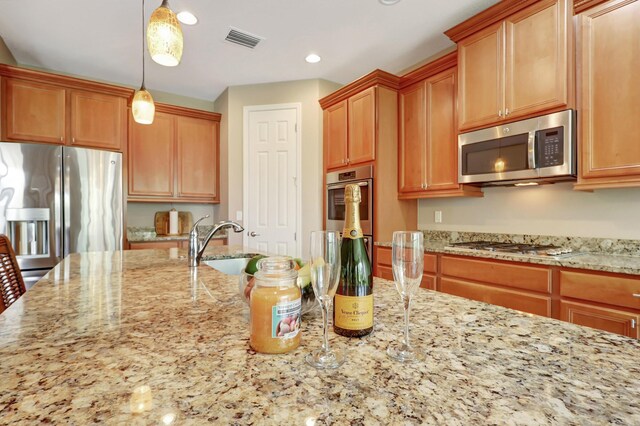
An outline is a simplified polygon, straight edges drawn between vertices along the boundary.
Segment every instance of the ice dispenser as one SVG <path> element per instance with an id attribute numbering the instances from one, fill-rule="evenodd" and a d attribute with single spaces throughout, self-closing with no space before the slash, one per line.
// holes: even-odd
<path id="1" fill-rule="evenodd" d="M 49 256 L 49 232 L 50 210 L 46 208 L 8 208 L 6 211 L 7 231 L 17 256 Z"/>

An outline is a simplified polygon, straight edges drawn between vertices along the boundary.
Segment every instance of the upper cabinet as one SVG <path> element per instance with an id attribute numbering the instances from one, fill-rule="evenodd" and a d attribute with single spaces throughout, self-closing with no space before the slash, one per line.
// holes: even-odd
<path id="1" fill-rule="evenodd" d="M 390 74 L 377 70 L 331 95 L 319 100 L 324 111 L 323 127 L 325 154 L 325 170 L 332 170 L 374 162 L 376 158 L 378 145 L 380 141 L 378 115 L 381 109 L 386 109 L 380 105 L 382 99 L 386 102 L 389 97 L 379 91 L 391 89 L 395 94 L 399 78 Z"/>
<path id="2" fill-rule="evenodd" d="M 579 176 L 575 189 L 590 189 L 640 186 L 640 144 L 637 139 L 640 134 L 640 121 L 637 116 L 640 109 L 640 81 L 637 77 L 637 72 L 640 68 L 640 1 L 616 0 L 603 3 L 579 14 L 577 24 L 577 41 L 579 104 L 579 121 L 581 137 L 579 145 Z"/>
<path id="3" fill-rule="evenodd" d="M 536 2 L 503 1 L 449 30 L 445 33 L 458 44 L 459 87 L 459 131 L 465 131 L 559 110 L 573 106 L 573 72 L 570 0 L 544 0 Z"/>
<path id="4" fill-rule="evenodd" d="M 126 125 L 127 101 L 133 90 L 110 85 L 2 65 L 0 69 L 2 80 L 2 96 L 0 128 L 1 140 L 50 143 L 121 151 L 126 146 Z"/>
<path id="5" fill-rule="evenodd" d="M 457 78 L 456 53 L 454 52 L 422 67 L 402 78 L 399 100 L 400 134 L 398 160 L 398 186 L 399 198 L 418 198 L 471 195 L 482 196 L 480 188 L 458 185 L 458 155 L 456 117 Z"/>
<path id="6" fill-rule="evenodd" d="M 160 104 L 157 104 L 154 122 L 150 125 L 141 125 L 129 119 L 128 180 L 128 200 L 147 202 L 163 201 L 176 202 L 219 203 L 219 114 Z"/>

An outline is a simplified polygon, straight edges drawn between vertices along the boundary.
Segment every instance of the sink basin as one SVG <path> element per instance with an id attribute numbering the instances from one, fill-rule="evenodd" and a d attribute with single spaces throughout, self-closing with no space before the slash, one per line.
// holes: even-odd
<path id="1" fill-rule="evenodd" d="M 201 262 L 223 273 L 230 275 L 240 275 L 244 270 L 247 264 L 251 259 L 249 258 L 229 258 L 231 259 L 226 259 L 206 260 Z"/>

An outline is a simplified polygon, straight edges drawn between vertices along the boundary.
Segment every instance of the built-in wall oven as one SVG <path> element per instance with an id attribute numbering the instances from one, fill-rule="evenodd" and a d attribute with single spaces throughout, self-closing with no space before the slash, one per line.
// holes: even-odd
<path id="1" fill-rule="evenodd" d="M 360 205 L 360 216 L 361 224 L 370 257 L 372 256 L 373 232 L 373 168 L 369 165 L 336 172 L 328 173 L 326 177 L 326 189 L 325 200 L 326 210 L 325 214 L 326 224 L 326 229 L 331 230 L 342 231 L 344 226 L 345 214 L 344 190 L 347 184 L 356 184 L 360 186 L 362 199 Z"/>

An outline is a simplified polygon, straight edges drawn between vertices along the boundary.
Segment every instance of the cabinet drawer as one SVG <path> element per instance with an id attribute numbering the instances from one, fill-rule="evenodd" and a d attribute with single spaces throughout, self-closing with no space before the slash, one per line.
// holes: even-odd
<path id="1" fill-rule="evenodd" d="M 378 265 L 383 265 L 391 267 L 392 265 L 392 252 L 391 248 L 385 247 L 376 247 L 376 261 Z"/>
<path id="2" fill-rule="evenodd" d="M 640 320 L 640 315 L 628 312 L 586 304 L 565 301 L 561 301 L 561 320 L 580 325 L 623 335 L 635 338 L 639 338 L 638 327 L 638 323 Z"/>
<path id="3" fill-rule="evenodd" d="M 421 282 L 420 287 L 423 288 L 436 291 L 436 276 L 434 275 L 428 274 L 424 274 Z"/>
<path id="4" fill-rule="evenodd" d="M 376 247 L 376 264 L 381 265 L 392 267 L 392 249 L 387 247 Z M 433 254 L 424 254 L 424 273 L 437 273 L 437 255 Z"/>
<path id="5" fill-rule="evenodd" d="M 622 275 L 604 275 L 593 273 L 587 273 L 568 270 L 561 270 L 560 275 L 560 293 L 562 297 L 568 297 L 585 300 L 606 304 L 630 308 L 640 309 L 640 298 L 633 297 L 633 294 L 640 294 L 640 279 Z"/>
<path id="6" fill-rule="evenodd" d="M 546 267 L 531 266 L 519 264 L 515 264 L 497 261 L 489 261 L 443 256 L 441 261 L 442 275 L 495 284 L 516 288 L 544 293 L 551 293 L 551 276 L 550 269 Z"/>
<path id="7" fill-rule="evenodd" d="M 440 287 L 440 291 L 474 300 L 501 306 L 521 311 L 548 317 L 551 317 L 551 297 L 494 287 L 486 285 L 447 278 L 441 278 Z"/>
<path id="8" fill-rule="evenodd" d="M 391 267 L 384 266 L 378 265 L 377 271 L 377 275 L 378 277 L 393 281 L 394 279 L 392 269 Z"/>

